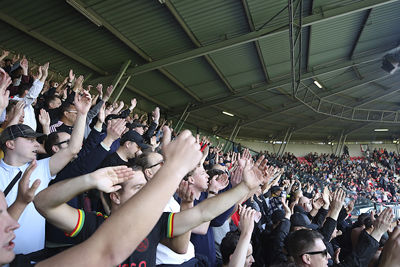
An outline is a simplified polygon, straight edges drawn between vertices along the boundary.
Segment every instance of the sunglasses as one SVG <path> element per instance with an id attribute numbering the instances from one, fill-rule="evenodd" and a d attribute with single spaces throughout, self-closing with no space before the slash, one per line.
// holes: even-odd
<path id="1" fill-rule="evenodd" d="M 152 168 L 156 166 L 164 163 L 164 160 L 163 160 L 159 162 L 146 168 L 147 169 L 148 169 Z"/>
<path id="2" fill-rule="evenodd" d="M 327 249 L 326 249 L 322 251 L 308 252 L 304 253 L 299 256 L 301 256 L 305 254 L 314 255 L 321 254 L 325 257 L 327 257 L 328 251 L 327 253 Z"/>
<path id="3" fill-rule="evenodd" d="M 70 139 L 54 144 L 55 145 L 59 146 L 65 143 L 68 144 L 69 144 Z"/>

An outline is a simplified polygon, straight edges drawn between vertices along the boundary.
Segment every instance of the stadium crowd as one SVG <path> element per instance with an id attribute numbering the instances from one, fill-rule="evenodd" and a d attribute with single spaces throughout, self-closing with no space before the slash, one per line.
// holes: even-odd
<path id="1" fill-rule="evenodd" d="M 385 151 L 375 151 L 363 158 L 351 158 L 346 154 L 341 156 L 310 154 L 301 160 L 289 153 L 279 156 L 266 152 L 251 155 L 248 149 L 235 148 L 224 153 L 219 145 L 213 145 L 207 137 L 194 136 L 187 130 L 175 134 L 171 124 L 162 119 L 157 106 L 149 116 L 135 113 L 136 98 L 127 103 L 109 101 L 114 87 L 83 85 L 85 77 L 76 75 L 72 69 L 63 81 L 49 79 L 49 63 L 32 67 L 26 58 L 17 56 L 10 58 L 7 50 L 0 57 L 0 120 L 1 124 L 0 199 L 0 265 L 21 266 L 179 266 L 400 266 L 400 228 L 390 207 L 377 214 L 373 212 L 362 214 L 354 221 L 351 215 L 357 197 L 363 196 L 377 202 L 398 202 L 400 191 L 396 177 L 400 169 L 399 155 Z"/>

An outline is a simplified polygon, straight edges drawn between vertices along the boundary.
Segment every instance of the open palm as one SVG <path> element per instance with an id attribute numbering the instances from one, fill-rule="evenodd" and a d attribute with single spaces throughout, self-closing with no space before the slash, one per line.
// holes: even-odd
<path id="1" fill-rule="evenodd" d="M 108 193 L 117 191 L 122 188 L 120 184 L 126 181 L 132 177 L 133 173 L 132 169 L 125 166 L 118 166 L 114 167 L 109 167 L 100 169 L 90 174 L 91 178 L 95 183 L 98 190 Z"/>

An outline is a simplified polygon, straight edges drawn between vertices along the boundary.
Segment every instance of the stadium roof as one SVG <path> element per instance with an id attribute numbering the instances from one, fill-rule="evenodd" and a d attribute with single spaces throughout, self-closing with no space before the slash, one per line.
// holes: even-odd
<path id="1" fill-rule="evenodd" d="M 291 135 L 291 140 L 313 140 L 328 141 L 336 139 L 342 133 L 347 134 L 347 140 L 391 140 L 400 136 L 398 112 L 400 105 L 400 71 L 391 75 L 380 68 L 383 56 L 400 45 L 400 1 L 302 0 L 302 14 L 298 13 L 293 23 L 289 24 L 288 1 L 278 0 L 162 0 L 118 0 L 77 0 L 57 1 L 51 0 L 29 1 L 25 0 L 4 2 L 0 13 L 0 48 L 26 54 L 37 63 L 51 62 L 52 69 L 65 75 L 71 67 L 78 74 L 90 75 L 90 82 L 112 83 L 120 70 L 126 69 L 119 84 L 129 81 L 122 95 L 123 100 L 138 96 L 140 108 L 148 111 L 157 104 L 170 117 L 179 118 L 185 110 L 189 112 L 186 122 L 208 131 L 227 137 L 232 136 L 264 140 L 281 140 L 286 135 Z M 291 78 L 296 66 L 291 64 L 291 54 L 297 47 L 291 48 L 289 30 L 291 25 L 302 27 L 300 59 L 297 70 L 301 69 L 297 94 L 293 94 Z M 389 130 L 376 133 L 377 128 Z M 318 81 L 322 88 L 317 87 L 314 81 Z M 223 110 L 235 116 L 224 115 Z"/>

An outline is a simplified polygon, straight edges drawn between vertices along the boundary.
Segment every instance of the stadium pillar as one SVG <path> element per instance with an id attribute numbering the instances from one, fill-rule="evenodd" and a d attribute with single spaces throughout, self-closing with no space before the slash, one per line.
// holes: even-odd
<path id="1" fill-rule="evenodd" d="M 115 89 L 123 76 L 131 63 L 131 60 L 128 60 L 124 62 L 124 63 L 121 67 L 119 72 L 114 79 L 112 83 L 114 89 Z M 119 94 L 122 93 L 121 91 Z M 116 97 L 115 100 L 117 99 Z"/>
<path id="2" fill-rule="evenodd" d="M 228 142 L 233 142 L 234 138 L 236 138 L 237 134 L 240 129 L 239 124 L 241 120 L 239 119 L 238 119 L 235 124 L 234 128 L 228 140 L 226 140 L 226 142 L 224 146 L 224 149 L 223 150 L 225 154 L 227 152 L 229 147 L 230 147 L 229 145 L 230 143 Z"/>
<path id="3" fill-rule="evenodd" d="M 124 83 L 121 87 L 116 97 L 115 96 L 115 101 L 119 101 L 118 100 L 124 89 L 128 83 L 131 78 L 131 74 L 130 76 L 128 76 Z"/>
<path id="4" fill-rule="evenodd" d="M 343 148 L 347 138 L 347 134 L 345 135 L 344 135 L 341 145 L 340 149 L 338 153 L 338 156 L 340 156 L 343 150 Z"/>
<path id="5" fill-rule="evenodd" d="M 344 132 L 343 129 L 339 138 L 338 143 L 335 150 L 335 156 L 339 155 L 338 154 L 338 150 L 340 155 L 339 147 L 341 147 L 341 145 L 342 141 Z"/>
<path id="6" fill-rule="evenodd" d="M 175 127 L 176 132 L 179 132 L 181 128 L 182 128 L 184 123 L 189 115 L 190 112 L 188 112 L 188 108 L 190 107 L 191 103 L 188 103 L 186 107 L 178 121 Z"/>
<path id="7" fill-rule="evenodd" d="M 280 155 L 282 156 L 284 153 L 287 145 L 291 138 L 294 131 L 292 130 L 294 129 L 291 129 L 289 134 L 285 141 L 284 141 L 282 145 L 283 145 L 283 147 L 280 153 L 281 153 Z"/>
<path id="8" fill-rule="evenodd" d="M 284 139 L 280 142 L 282 142 L 279 147 L 278 151 L 276 153 L 278 157 L 280 154 L 281 149 L 282 149 L 285 142 L 290 132 L 290 128 L 288 128 L 285 134 Z"/>

